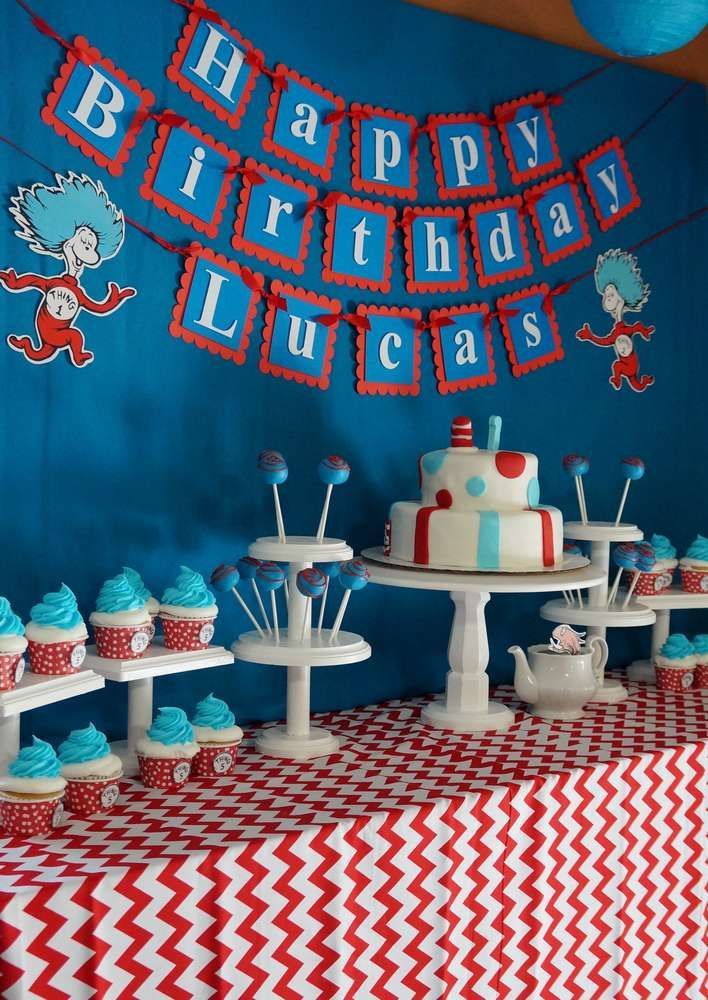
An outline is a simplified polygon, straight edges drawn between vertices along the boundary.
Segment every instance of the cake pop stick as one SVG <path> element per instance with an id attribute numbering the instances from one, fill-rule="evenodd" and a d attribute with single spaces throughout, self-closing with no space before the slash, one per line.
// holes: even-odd
<path id="1" fill-rule="evenodd" d="M 494 451 L 499 450 L 502 425 L 502 418 L 496 414 L 489 417 L 488 431 L 487 450 Z"/>
<path id="2" fill-rule="evenodd" d="M 256 581 L 257 570 L 261 564 L 260 560 L 254 558 L 249 556 L 245 556 L 237 559 L 237 568 L 240 574 L 241 578 L 251 581 L 253 592 L 267 632 L 271 634 L 272 630 L 269 621 Z"/>
<path id="3" fill-rule="evenodd" d="M 328 579 L 323 572 L 315 567 L 310 567 L 302 570 L 297 574 L 296 583 L 299 592 L 306 597 L 306 606 L 303 621 L 300 641 L 304 642 L 306 627 L 310 613 L 311 603 L 313 600 L 321 598 L 325 592 Z"/>
<path id="4" fill-rule="evenodd" d="M 575 481 L 582 524 L 588 524 L 588 517 L 583 485 L 582 478 L 589 470 L 590 465 L 588 457 L 576 454 L 568 454 L 563 459 L 563 466 L 567 474 L 573 477 Z"/>
<path id="5" fill-rule="evenodd" d="M 272 486 L 279 540 L 283 544 L 286 540 L 284 524 L 277 485 L 284 483 L 288 477 L 288 467 L 282 455 L 278 452 L 270 450 L 260 452 L 258 459 L 258 467 L 265 483 Z"/>
<path id="6" fill-rule="evenodd" d="M 318 468 L 318 474 L 321 481 L 326 484 L 326 493 L 316 537 L 319 544 L 323 540 L 333 486 L 345 483 L 348 479 L 350 474 L 350 467 L 346 460 L 337 455 L 330 455 L 320 462 Z"/>
<path id="7" fill-rule="evenodd" d="M 619 568 L 608 596 L 607 607 L 610 607 L 615 601 L 622 573 L 626 570 L 631 571 L 635 568 L 639 557 L 639 553 L 635 545 L 631 543 L 622 543 L 615 548 L 614 553 L 614 562 Z"/>
<path id="8" fill-rule="evenodd" d="M 619 525 L 627 497 L 630 484 L 632 481 L 641 479 L 645 471 L 645 466 L 643 460 L 637 457 L 626 457 L 621 460 L 621 465 L 622 471 L 625 477 L 625 483 L 615 521 L 615 526 Z"/>
<path id="9" fill-rule="evenodd" d="M 283 585 L 285 578 L 284 570 L 274 562 L 262 562 L 257 570 L 256 577 L 263 589 L 270 592 L 271 600 L 271 609 L 276 643 L 280 643 L 280 635 L 275 592 Z"/>
<path id="10" fill-rule="evenodd" d="M 340 583 L 344 589 L 344 594 L 336 616 L 332 631 L 328 643 L 333 644 L 340 629 L 349 598 L 352 591 L 362 589 L 368 584 L 369 572 L 364 562 L 359 558 L 355 558 L 346 562 L 342 563 L 339 578 Z"/>
<path id="11" fill-rule="evenodd" d="M 317 631 L 321 634 L 326 603 L 331 579 L 337 578 L 340 574 L 341 568 L 341 563 L 337 562 L 330 562 L 319 565 L 326 578 L 326 584 L 320 607 Z"/>
<path id="12" fill-rule="evenodd" d="M 633 577 L 622 605 L 622 610 L 626 610 L 640 576 L 642 572 L 651 572 L 656 562 L 655 552 L 653 546 L 648 543 L 642 543 L 637 546 L 638 558 Z"/>
<path id="13" fill-rule="evenodd" d="M 237 587 L 240 577 L 237 567 L 230 564 L 221 564 L 214 569 L 210 578 L 210 582 L 218 592 L 227 593 L 230 589 L 259 634 L 261 638 L 265 638 L 265 634 L 239 592 L 238 593 Z"/>

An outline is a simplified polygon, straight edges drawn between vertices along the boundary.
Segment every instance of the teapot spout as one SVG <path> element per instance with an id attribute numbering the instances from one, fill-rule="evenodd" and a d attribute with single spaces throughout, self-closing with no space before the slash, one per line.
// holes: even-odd
<path id="1" fill-rule="evenodd" d="M 517 696 L 524 702 L 528 704 L 535 704 L 538 699 L 538 685 L 529 665 L 525 652 L 519 645 L 509 647 L 508 651 L 515 659 L 514 685 Z"/>

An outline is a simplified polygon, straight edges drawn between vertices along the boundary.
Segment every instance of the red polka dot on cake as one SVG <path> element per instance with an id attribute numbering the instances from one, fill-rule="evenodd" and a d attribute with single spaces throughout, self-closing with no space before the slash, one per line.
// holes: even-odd
<path id="1" fill-rule="evenodd" d="M 526 459 L 524 455 L 520 453 L 505 451 L 496 452 L 495 458 L 495 462 L 498 472 L 506 478 L 513 479 L 520 477 L 524 473 L 526 466 Z"/>
<path id="2" fill-rule="evenodd" d="M 451 507 L 452 503 L 452 497 L 449 491 L 445 489 L 442 489 L 436 492 L 436 502 L 438 506 L 446 509 Z"/>

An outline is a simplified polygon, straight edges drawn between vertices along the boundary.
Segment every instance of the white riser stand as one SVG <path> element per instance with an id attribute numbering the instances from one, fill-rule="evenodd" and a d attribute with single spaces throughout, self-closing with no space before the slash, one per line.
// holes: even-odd
<path id="1" fill-rule="evenodd" d="M 414 589 L 448 591 L 455 608 L 448 647 L 449 669 L 444 700 L 433 702 L 423 708 L 420 720 L 436 728 L 458 732 L 504 731 L 514 722 L 514 715 L 508 708 L 489 699 L 489 681 L 487 673 L 489 650 L 485 617 L 485 607 L 492 593 L 539 593 L 598 587 L 604 579 L 599 571 L 572 557 L 566 561 L 570 565 L 580 562 L 580 567 L 555 572 L 509 573 L 454 572 L 399 566 L 386 560 L 380 547 L 363 551 L 372 582 L 390 586 Z"/>
<path id="2" fill-rule="evenodd" d="M 708 610 L 708 594 L 694 594 L 685 592 L 673 586 L 670 591 L 664 594 L 638 597 L 638 601 L 655 612 L 656 618 L 651 637 L 651 659 L 634 661 L 628 668 L 629 680 L 652 683 L 656 681 L 654 666 L 654 660 L 670 633 L 671 610 Z"/>

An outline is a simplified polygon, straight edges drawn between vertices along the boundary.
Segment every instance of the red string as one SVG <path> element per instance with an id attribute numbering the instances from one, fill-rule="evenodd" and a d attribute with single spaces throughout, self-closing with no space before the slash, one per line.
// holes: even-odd
<path id="1" fill-rule="evenodd" d="M 201 19 L 213 22 L 219 25 L 223 25 L 223 20 L 217 12 L 207 7 L 197 6 L 190 0 L 173 0 L 173 2 L 185 9 L 191 14 L 195 15 Z"/>
<path id="2" fill-rule="evenodd" d="M 324 117 L 323 122 L 326 125 L 341 123 L 345 117 L 359 121 L 370 120 L 372 116 L 369 112 L 363 109 L 336 109 L 330 112 Z"/>
<path id="3" fill-rule="evenodd" d="M 417 320 L 414 324 L 414 328 L 416 331 L 423 332 L 427 330 L 431 331 L 435 328 L 442 328 L 454 325 L 454 320 L 451 319 L 445 316 L 438 316 L 440 317 L 426 321 L 422 320 Z"/>
<path id="4" fill-rule="evenodd" d="M 159 246 L 168 251 L 185 257 L 189 256 L 192 252 L 191 248 L 179 247 L 166 240 L 153 231 L 148 229 L 134 219 L 124 215 L 124 221 L 156 243 Z"/>
<path id="5" fill-rule="evenodd" d="M 14 0 L 17 4 L 30 18 L 32 24 L 38 32 L 52 39 L 62 46 L 66 51 L 70 53 L 79 61 L 87 65 L 91 64 L 93 60 L 89 53 L 85 49 L 80 48 L 69 42 L 60 35 L 23 0 Z"/>
<path id="6" fill-rule="evenodd" d="M 630 135 L 623 139 L 623 144 L 625 147 L 639 134 L 671 103 L 690 85 L 690 81 L 685 81 L 675 90 L 656 108 L 652 111 L 646 119 L 639 124 Z"/>
<path id="7" fill-rule="evenodd" d="M 361 332 L 369 332 L 371 329 L 371 324 L 367 317 L 356 313 L 344 313 L 340 317 Z"/>
<path id="8" fill-rule="evenodd" d="M 555 94 L 564 94 L 571 90 L 580 84 L 603 72 L 613 66 L 617 65 L 617 60 L 607 60 L 607 61 L 590 71 L 572 80 L 563 86 L 555 90 Z"/>

